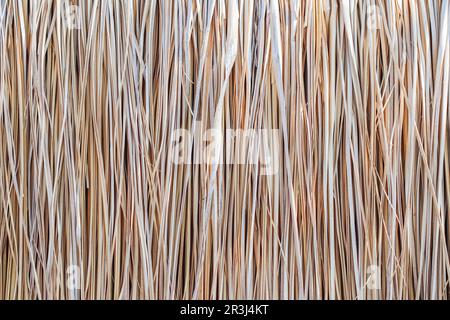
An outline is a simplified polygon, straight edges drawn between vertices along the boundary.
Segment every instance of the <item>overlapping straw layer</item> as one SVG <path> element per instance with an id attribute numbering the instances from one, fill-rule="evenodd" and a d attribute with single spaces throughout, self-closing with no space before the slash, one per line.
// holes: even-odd
<path id="1" fill-rule="evenodd" d="M 449 224 L 450 171 L 449 146 L 450 5 L 448 0 L 411 1 L 258 0 L 91 1 L 0 0 L 0 299 L 138 299 L 446 299 L 450 297 Z M 260 165 L 241 163 L 174 163 L 170 157 L 176 129 L 200 129 L 278 129 L 280 133 L 280 162 L 276 174 L 262 175 Z M 194 154 L 192 143 L 187 150 L 189 158 Z M 231 147 L 224 143 L 222 152 L 229 153 Z"/>

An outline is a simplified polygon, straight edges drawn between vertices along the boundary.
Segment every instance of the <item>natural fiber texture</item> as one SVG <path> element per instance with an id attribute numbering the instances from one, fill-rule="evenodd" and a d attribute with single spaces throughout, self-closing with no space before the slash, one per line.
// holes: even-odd
<path id="1" fill-rule="evenodd" d="M 88 1 L 0 0 L 0 299 L 120 298 L 125 299 L 303 299 L 446 299 L 450 296 L 449 225 L 450 171 L 449 146 L 450 1 L 258 0 L 176 0 L 172 1 L 118 0 Z M 279 129 L 281 137 L 279 172 L 261 176 L 259 164 L 174 164 L 170 155 L 175 129 L 193 129 L 200 124 L 204 128 Z M 71 28 L 67 18 L 79 18 L 79 28 Z"/>

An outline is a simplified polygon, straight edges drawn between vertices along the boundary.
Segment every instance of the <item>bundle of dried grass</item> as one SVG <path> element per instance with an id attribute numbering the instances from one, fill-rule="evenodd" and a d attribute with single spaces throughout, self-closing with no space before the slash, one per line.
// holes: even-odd
<path id="1" fill-rule="evenodd" d="M 447 0 L 414 1 L 300 0 L 178 0 L 170 1 L 122 0 L 100 1 L 0 0 L 0 299 L 137 299 L 375 299 L 446 299 L 450 297 L 449 224 L 450 175 L 449 144 L 450 5 Z M 280 134 L 279 163 L 275 172 L 261 175 L 261 164 L 205 162 L 174 163 L 172 147 L 176 130 L 204 131 L 209 128 L 241 130 L 278 129 Z M 222 143 L 221 154 L 235 154 L 242 145 Z M 187 143 L 185 157 L 192 159 L 199 141 Z"/>

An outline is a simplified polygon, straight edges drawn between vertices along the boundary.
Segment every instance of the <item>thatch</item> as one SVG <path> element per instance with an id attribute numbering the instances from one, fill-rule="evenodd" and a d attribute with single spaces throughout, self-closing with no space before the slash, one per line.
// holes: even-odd
<path id="1" fill-rule="evenodd" d="M 449 299 L 450 177 L 449 149 L 450 4 L 448 0 L 387 0 L 383 1 L 329 0 L 167 0 L 106 0 L 100 1 L 0 0 L 0 299 L 66 299 L 70 298 L 159 299 Z M 171 149 L 176 129 L 197 130 L 278 129 L 280 134 L 279 167 L 274 174 L 261 174 L 261 165 L 246 163 L 173 163 Z M 222 154 L 235 153 L 239 145 L 222 144 Z M 196 142 L 187 144 L 188 157 L 193 157 Z"/>

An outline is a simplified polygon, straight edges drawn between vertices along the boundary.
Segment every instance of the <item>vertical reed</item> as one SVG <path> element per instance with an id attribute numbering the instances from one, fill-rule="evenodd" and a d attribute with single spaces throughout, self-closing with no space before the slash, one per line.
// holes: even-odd
<path id="1" fill-rule="evenodd" d="M 227 0 L 110 0 L 106 1 L 0 0 L 0 299 L 442 299 L 449 299 L 450 191 L 449 135 L 450 7 L 448 0 Z M 194 130 L 219 129 L 280 129 L 279 172 L 262 176 L 259 164 L 173 164 L 172 147 L 176 129 Z M 236 154 L 242 146 L 223 144 L 223 154 Z M 198 141 L 194 141 L 186 150 L 191 158 Z M 74 275 L 79 290 L 68 285 Z"/>

